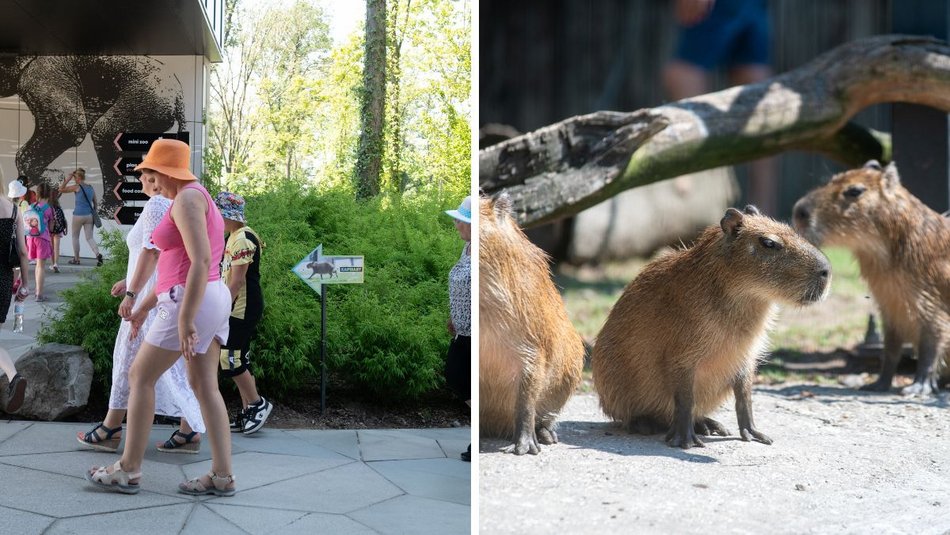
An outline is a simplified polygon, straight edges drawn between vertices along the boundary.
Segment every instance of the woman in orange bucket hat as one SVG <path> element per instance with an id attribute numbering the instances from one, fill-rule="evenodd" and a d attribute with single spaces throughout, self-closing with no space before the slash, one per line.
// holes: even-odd
<path id="1" fill-rule="evenodd" d="M 143 161 L 136 169 L 142 172 L 141 181 L 158 185 L 163 195 L 174 202 L 152 235 L 152 241 L 161 251 L 158 261 L 158 277 L 154 292 L 141 296 L 127 294 L 128 298 L 140 302 L 136 307 L 120 306 L 133 326 L 133 337 L 151 308 L 158 306 L 156 317 L 149 328 L 130 372 L 130 392 L 126 445 L 121 459 L 110 466 L 94 467 L 85 474 L 87 481 L 105 489 L 132 494 L 139 492 L 140 470 L 148 441 L 154 409 L 155 381 L 182 355 L 186 358 L 189 380 L 199 403 L 211 449 L 211 471 L 205 475 L 180 484 L 179 492 L 194 495 L 232 496 L 236 492 L 231 463 L 231 444 L 228 418 L 225 405 L 218 388 L 217 367 L 221 344 L 227 340 L 230 293 L 221 279 L 218 262 L 224 250 L 224 221 L 212 198 L 190 170 L 190 147 L 179 140 L 158 139 L 154 142 Z"/>

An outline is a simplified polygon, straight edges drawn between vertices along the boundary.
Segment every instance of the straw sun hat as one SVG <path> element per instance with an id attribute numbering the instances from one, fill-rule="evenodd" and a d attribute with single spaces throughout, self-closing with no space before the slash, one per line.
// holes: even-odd
<path id="1" fill-rule="evenodd" d="M 182 181 L 194 181 L 198 179 L 190 172 L 190 147 L 182 141 L 171 139 L 157 139 L 152 145 L 141 163 L 135 167 L 136 172 L 145 169 L 156 171 Z"/>

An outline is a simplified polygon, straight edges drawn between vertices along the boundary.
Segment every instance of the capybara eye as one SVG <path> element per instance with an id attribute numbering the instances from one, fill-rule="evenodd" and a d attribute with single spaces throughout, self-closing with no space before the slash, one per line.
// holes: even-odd
<path id="1" fill-rule="evenodd" d="M 866 189 L 863 185 L 853 185 L 849 187 L 843 192 L 844 196 L 851 199 L 855 199 L 861 195 Z"/>
<path id="2" fill-rule="evenodd" d="M 780 250 L 783 246 L 779 243 L 766 237 L 760 237 L 760 241 L 762 245 L 766 248 Z"/>

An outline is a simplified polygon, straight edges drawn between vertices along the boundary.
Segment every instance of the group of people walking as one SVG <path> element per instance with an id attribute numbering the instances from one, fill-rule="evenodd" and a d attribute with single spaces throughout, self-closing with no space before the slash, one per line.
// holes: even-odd
<path id="1" fill-rule="evenodd" d="M 214 200 L 190 171 L 190 148 L 178 140 L 157 140 L 136 170 L 141 172 L 141 183 L 149 199 L 126 239 L 130 254 L 125 278 L 112 286 L 112 295 L 123 298 L 117 309 L 122 321 L 115 344 L 109 410 L 103 422 L 76 437 L 82 445 L 115 453 L 122 439 L 122 421 L 126 419 L 125 447 L 121 459 L 110 465 L 92 467 L 84 476 L 96 486 L 125 493 L 137 493 L 142 475 L 140 470 L 155 413 L 180 418 L 182 422 L 169 439 L 156 445 L 160 451 L 198 453 L 203 432 L 207 434 L 213 463 L 209 474 L 182 483 L 178 489 L 186 494 L 230 496 L 236 492 L 231 459 L 230 432 L 254 433 L 263 427 L 274 406 L 259 394 L 250 367 L 249 348 L 263 311 L 259 266 L 263 242 L 245 223 L 243 197 L 223 191 Z M 25 275 L 30 258 L 50 258 L 44 244 L 29 243 L 30 229 L 41 224 L 28 218 L 12 200 L 0 198 L 0 247 L 7 246 L 11 253 L 0 258 L 0 326 L 9 310 L 15 266 Z M 0 368 L 9 378 L 7 413 L 20 409 L 27 381 L 18 374 L 10 356 L 0 348 Z M 218 386 L 219 365 L 223 375 L 233 378 L 241 395 L 242 407 L 230 420 Z M 88 197 L 90 212 L 73 221 L 75 233 L 96 208 L 95 198 L 84 183 L 84 173 L 72 173 L 59 189 Z M 42 184 L 36 188 L 37 197 L 27 206 L 43 218 L 48 234 L 52 218 L 44 208 L 50 186 Z M 10 199 L 27 196 L 16 187 L 19 181 L 10 185 Z M 30 292 L 26 277 L 21 277 L 20 292 Z"/>

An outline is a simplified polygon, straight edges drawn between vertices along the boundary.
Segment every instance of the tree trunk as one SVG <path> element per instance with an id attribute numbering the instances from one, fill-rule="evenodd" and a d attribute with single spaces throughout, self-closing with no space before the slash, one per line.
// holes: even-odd
<path id="1" fill-rule="evenodd" d="M 357 196 L 361 198 L 373 197 L 379 193 L 381 168 L 384 148 L 383 135 L 385 108 L 386 76 L 386 0 L 367 0 L 366 5 L 365 50 L 361 112 L 361 130 L 358 146 L 356 169 L 357 173 Z"/>
<path id="2" fill-rule="evenodd" d="M 505 192 L 512 198 L 516 214 L 522 226 L 531 226 L 575 214 L 624 190 L 688 173 L 757 159 L 789 150 L 815 151 L 854 167 L 871 158 L 887 161 L 891 157 L 890 136 L 847 122 L 866 106 L 888 102 L 912 102 L 950 112 L 950 48 L 945 42 L 926 37 L 891 35 L 869 38 L 842 45 L 795 70 L 757 84 L 741 86 L 631 113 L 601 112 L 569 119 L 485 149 L 479 153 L 479 181 L 483 192 L 492 196 Z"/>

